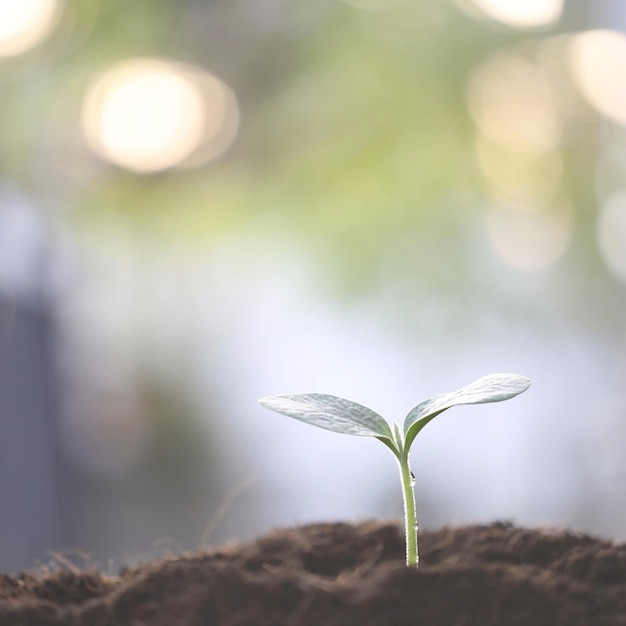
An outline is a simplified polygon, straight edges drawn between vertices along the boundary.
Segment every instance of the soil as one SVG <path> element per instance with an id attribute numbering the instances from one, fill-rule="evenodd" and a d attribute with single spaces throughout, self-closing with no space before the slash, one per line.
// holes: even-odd
<path id="1" fill-rule="evenodd" d="M 71 568 L 0 576 L 0 626 L 435 626 L 626 626 L 626 546 L 571 532 L 522 529 L 505 523 L 444 529 L 420 534 L 421 561 L 419 569 L 405 567 L 403 530 L 395 523 L 367 522 L 355 525 L 342 523 L 316 524 L 270 532 L 254 542 L 232 545 L 164 559 L 124 570 L 116 577 Z"/>

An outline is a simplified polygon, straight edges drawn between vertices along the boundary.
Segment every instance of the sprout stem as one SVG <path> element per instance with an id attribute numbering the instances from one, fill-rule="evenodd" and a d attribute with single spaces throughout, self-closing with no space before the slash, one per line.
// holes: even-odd
<path id="1" fill-rule="evenodd" d="M 417 535 L 418 525 L 416 515 L 414 488 L 414 479 L 409 464 L 407 456 L 401 455 L 398 460 L 400 470 L 403 494 L 405 518 L 406 552 L 406 558 L 407 566 L 418 567 L 419 560 Z"/>

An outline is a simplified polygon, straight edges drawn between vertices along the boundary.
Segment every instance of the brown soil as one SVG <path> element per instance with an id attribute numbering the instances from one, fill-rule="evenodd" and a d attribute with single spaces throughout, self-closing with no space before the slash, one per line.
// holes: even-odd
<path id="1" fill-rule="evenodd" d="M 368 521 L 361 524 L 319 524 L 271 532 L 252 543 L 240 544 L 152 562 L 121 572 L 119 577 L 106 577 L 97 572 L 63 571 L 0 576 L 0 626 L 448 626 L 626 626 L 626 544 L 615 544 L 579 534 L 522 529 L 505 524 L 454 528 L 420 534 L 421 562 L 419 570 L 404 567 L 404 541 L 398 525 Z"/>

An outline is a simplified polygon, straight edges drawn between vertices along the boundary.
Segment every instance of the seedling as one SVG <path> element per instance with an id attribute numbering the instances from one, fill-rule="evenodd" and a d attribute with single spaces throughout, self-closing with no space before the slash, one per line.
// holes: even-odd
<path id="1" fill-rule="evenodd" d="M 391 450 L 399 464 L 404 503 L 407 565 L 417 567 L 419 562 L 414 487 L 414 477 L 409 465 L 409 452 L 415 438 L 428 422 L 444 411 L 456 405 L 489 403 L 507 400 L 525 391 L 532 384 L 529 378 L 520 375 L 501 373 L 485 376 L 456 391 L 428 398 L 413 408 L 406 416 L 402 430 L 396 422 L 391 426 L 378 414 L 366 407 L 346 399 L 331 395 L 316 393 L 274 396 L 260 399 L 259 403 L 270 410 L 334 432 L 359 436 L 371 436 L 379 440 Z"/>

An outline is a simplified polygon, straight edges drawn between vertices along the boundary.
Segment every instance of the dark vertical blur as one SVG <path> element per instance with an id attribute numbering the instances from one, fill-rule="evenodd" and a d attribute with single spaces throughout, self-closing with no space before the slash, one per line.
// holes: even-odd
<path id="1" fill-rule="evenodd" d="M 42 298 L 37 306 L 29 305 L 0 293 L 0 570 L 11 571 L 47 558 L 47 551 L 59 545 L 57 435 L 58 418 L 52 352 L 52 325 L 50 311 Z"/>

